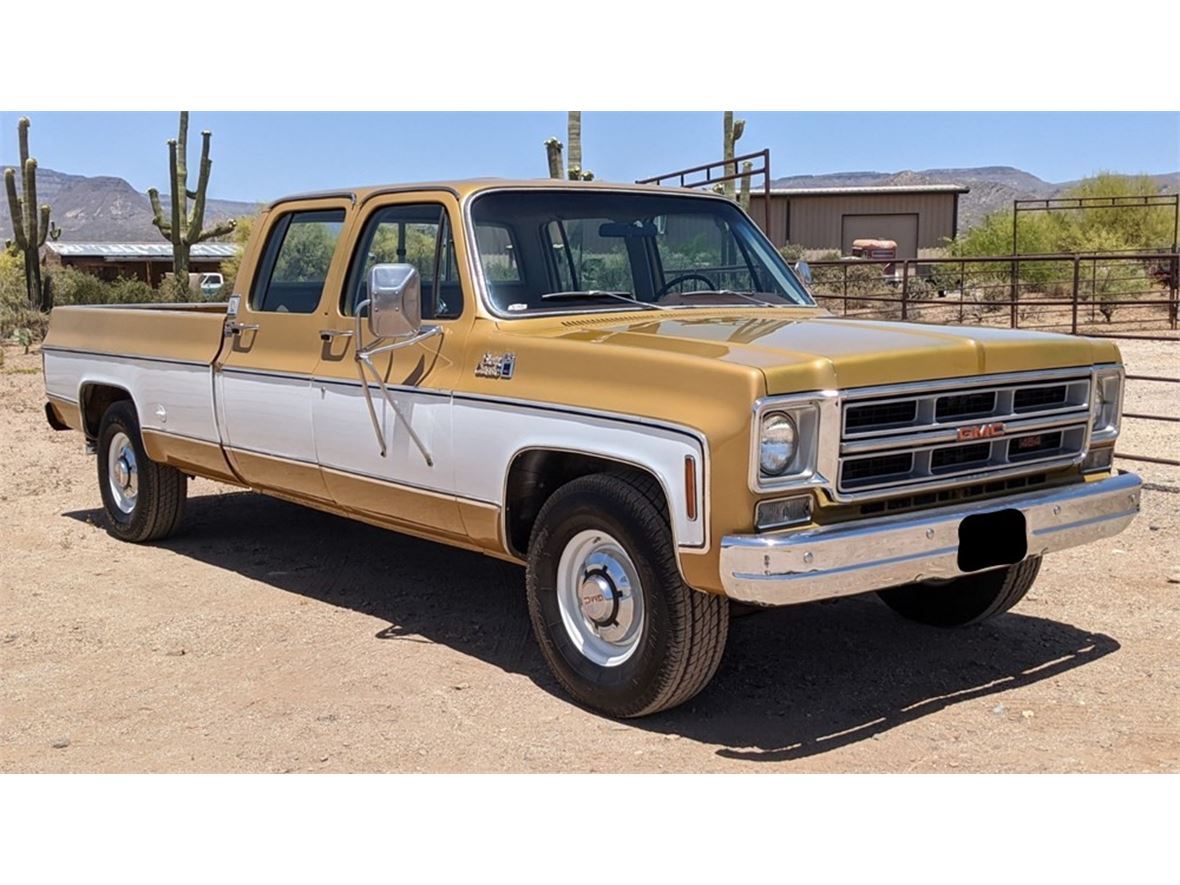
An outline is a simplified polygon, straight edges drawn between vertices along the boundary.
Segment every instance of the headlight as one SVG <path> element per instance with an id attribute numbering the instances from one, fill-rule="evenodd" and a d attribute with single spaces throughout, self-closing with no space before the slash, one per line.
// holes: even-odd
<path id="1" fill-rule="evenodd" d="M 756 403 L 750 433 L 749 476 L 750 489 L 757 493 L 814 485 L 824 482 L 818 471 L 819 435 L 822 409 L 826 403 L 832 405 L 823 393 L 813 395 L 784 397 Z"/>
<path id="2" fill-rule="evenodd" d="M 761 429 L 760 456 L 760 469 L 763 474 L 769 476 L 781 476 L 792 463 L 797 449 L 798 433 L 794 420 L 787 414 L 780 412 L 772 412 L 763 417 Z"/>
<path id="3" fill-rule="evenodd" d="M 1091 444 L 1108 442 L 1118 437 L 1124 372 L 1121 367 L 1097 369 L 1093 376 L 1093 387 L 1091 395 Z"/>

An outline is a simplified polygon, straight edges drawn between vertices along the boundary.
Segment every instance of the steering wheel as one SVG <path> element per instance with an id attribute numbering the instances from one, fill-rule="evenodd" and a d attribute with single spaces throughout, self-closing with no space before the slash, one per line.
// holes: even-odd
<path id="1" fill-rule="evenodd" d="M 712 291 L 718 288 L 716 283 L 701 273 L 691 272 L 676 277 L 666 283 L 657 292 L 655 297 L 658 299 L 665 295 L 673 287 L 683 282 L 694 279 L 704 282 Z"/>

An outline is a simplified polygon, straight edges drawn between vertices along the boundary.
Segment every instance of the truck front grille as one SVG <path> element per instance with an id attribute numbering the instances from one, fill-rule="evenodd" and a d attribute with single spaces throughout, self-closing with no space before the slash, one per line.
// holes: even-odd
<path id="1" fill-rule="evenodd" d="M 1052 468 L 1080 461 L 1085 449 L 1089 419 L 1090 373 L 1079 370 L 1071 372 L 1029 373 L 1025 381 L 1019 376 L 991 376 L 846 392 L 843 399 L 838 491 L 860 497 L 868 493 L 898 493 L 915 488 L 946 486 Z"/>

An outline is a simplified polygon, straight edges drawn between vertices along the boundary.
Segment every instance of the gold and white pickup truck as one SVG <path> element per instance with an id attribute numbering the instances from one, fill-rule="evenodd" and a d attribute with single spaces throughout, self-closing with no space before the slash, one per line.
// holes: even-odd
<path id="1" fill-rule="evenodd" d="M 1115 535 L 1139 510 L 1140 480 L 1111 468 L 1124 384 L 1119 351 L 1108 341 L 1028 332 L 836 319 L 816 305 L 805 284 L 734 202 L 700 192 L 545 180 L 460 182 L 360 189 L 283 198 L 266 208 L 247 248 L 228 304 L 57 308 L 43 349 L 48 421 L 81 432 L 96 455 L 99 487 L 113 535 L 134 543 L 162 539 L 180 527 L 188 476 L 208 477 L 428 539 L 523 563 L 530 614 L 540 648 L 557 678 L 580 703 L 615 716 L 640 716 L 682 703 L 706 686 L 723 656 L 732 600 L 769 607 L 875 591 L 900 615 L 934 626 L 964 626 L 1009 609 L 1030 589 L 1045 553 Z"/>

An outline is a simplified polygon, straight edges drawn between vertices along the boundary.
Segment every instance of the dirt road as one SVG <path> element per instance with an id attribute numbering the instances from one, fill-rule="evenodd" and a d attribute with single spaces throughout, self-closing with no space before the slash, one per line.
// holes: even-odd
<path id="1" fill-rule="evenodd" d="M 175 539 L 147 548 L 120 544 L 103 531 L 94 467 L 77 434 L 52 432 L 44 421 L 40 359 L 8 349 L 0 389 L 0 771 L 1180 771 L 1180 582 L 1180 491 L 1180 469 L 1134 464 L 1152 484 L 1137 523 L 1116 539 L 1049 557 L 1036 586 L 1014 612 L 979 628 L 945 632 L 911 626 L 870 596 L 783 609 L 735 620 L 726 657 L 713 684 L 686 707 L 647 719 L 619 724 L 568 703 L 546 671 L 531 638 L 519 568 L 203 481 L 192 482 L 186 526 Z M 1123 351 L 1132 370 L 1177 375 L 1180 346 L 1132 342 Z M 1128 451 L 1180 451 L 1175 425 L 1128 429 Z M 1173 388 L 1131 394 L 1180 415 L 1180 392 Z"/>

